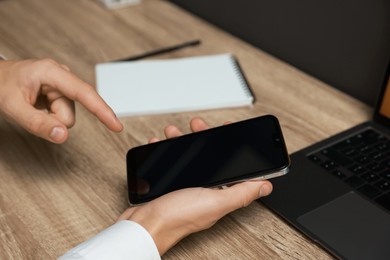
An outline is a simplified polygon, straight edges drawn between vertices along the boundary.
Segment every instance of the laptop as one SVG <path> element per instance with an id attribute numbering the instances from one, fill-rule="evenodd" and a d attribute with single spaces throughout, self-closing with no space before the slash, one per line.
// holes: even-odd
<path id="1" fill-rule="evenodd" d="M 374 113 L 372 120 L 361 124 L 297 152 L 291 155 L 291 169 L 288 175 L 272 180 L 274 187 L 274 191 L 269 197 L 261 199 L 264 204 L 310 238 L 317 242 L 337 258 L 346 259 L 390 259 L 390 75 L 390 61 Z"/>
<path id="2" fill-rule="evenodd" d="M 213 24 L 348 94 L 372 106 L 378 100 L 372 121 L 360 125 L 293 154 L 291 172 L 282 177 L 272 179 L 274 186 L 273 194 L 260 200 L 287 221 L 321 245 L 336 257 L 346 259 L 390 259 L 390 221 L 389 200 L 390 164 L 387 158 L 390 152 L 388 138 L 390 134 L 390 112 L 386 109 L 390 104 L 388 91 L 389 70 L 384 83 L 382 79 L 388 60 L 390 41 L 389 32 L 390 0 L 330 0 L 313 1 L 309 0 L 292 1 L 288 0 L 271 1 L 263 0 L 242 1 L 236 0 L 171 0 L 169 1 Z"/>

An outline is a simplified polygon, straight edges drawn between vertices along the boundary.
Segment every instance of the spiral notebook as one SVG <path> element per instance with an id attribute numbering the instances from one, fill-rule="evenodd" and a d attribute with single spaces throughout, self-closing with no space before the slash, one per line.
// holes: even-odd
<path id="1" fill-rule="evenodd" d="M 97 91 L 119 117 L 168 113 L 172 113 L 233 107 L 250 106 L 255 99 L 236 58 L 231 54 L 216 55 L 160 60 L 147 60 L 96 64 L 96 77 Z"/>

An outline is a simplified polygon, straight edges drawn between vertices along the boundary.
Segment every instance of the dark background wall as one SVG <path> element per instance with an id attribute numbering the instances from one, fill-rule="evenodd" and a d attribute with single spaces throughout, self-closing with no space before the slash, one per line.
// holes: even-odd
<path id="1" fill-rule="evenodd" d="M 250 43 L 331 85 L 357 98 L 370 105 L 374 105 L 379 90 L 389 57 L 390 43 L 390 0 L 384 0 L 252 0 L 172 0 L 170 1 Z"/>

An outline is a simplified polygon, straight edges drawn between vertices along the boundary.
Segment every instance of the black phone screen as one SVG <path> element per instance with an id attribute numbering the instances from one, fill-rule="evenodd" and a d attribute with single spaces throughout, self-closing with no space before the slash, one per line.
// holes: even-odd
<path id="1" fill-rule="evenodd" d="M 262 176 L 281 170 L 289 165 L 289 158 L 280 126 L 277 118 L 271 115 L 267 115 L 185 135 L 175 138 L 132 148 L 127 152 L 127 173 L 129 197 L 130 204 L 136 204 L 146 202 L 171 191 L 189 187 L 211 187 Z"/>

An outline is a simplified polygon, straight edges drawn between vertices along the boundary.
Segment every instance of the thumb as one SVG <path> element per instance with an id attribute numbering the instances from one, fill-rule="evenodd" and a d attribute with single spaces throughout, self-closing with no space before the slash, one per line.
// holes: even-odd
<path id="1" fill-rule="evenodd" d="M 235 210 L 241 208 L 248 206 L 252 202 L 257 199 L 261 197 L 269 195 L 272 191 L 273 188 L 271 183 L 268 181 L 248 181 L 236 184 L 228 188 L 223 190 L 226 194 L 224 195 L 228 196 L 232 203 L 227 204 L 227 213 Z"/>
<path id="2" fill-rule="evenodd" d="M 34 107 L 26 103 L 19 104 L 18 108 L 12 111 L 19 111 L 21 112 L 16 112 L 9 115 L 11 118 L 28 131 L 33 134 L 54 143 L 61 143 L 65 142 L 68 136 L 68 132 L 67 128 L 64 124 L 54 117 L 47 113 L 43 111 L 35 109 Z"/>

